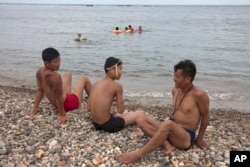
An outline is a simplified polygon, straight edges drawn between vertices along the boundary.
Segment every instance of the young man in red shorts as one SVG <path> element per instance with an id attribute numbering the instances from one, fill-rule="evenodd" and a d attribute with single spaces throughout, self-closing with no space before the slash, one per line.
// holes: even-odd
<path id="1" fill-rule="evenodd" d="M 56 49 L 52 48 L 45 48 L 42 53 L 42 58 L 44 62 L 44 67 L 40 67 L 36 73 L 36 77 L 37 83 L 38 88 L 35 97 L 35 102 L 33 108 L 28 114 L 33 115 L 38 112 L 39 105 L 44 95 L 48 98 L 48 99 L 56 108 L 60 115 L 57 121 L 58 124 L 62 124 L 67 123 L 68 119 L 65 112 L 79 108 L 82 98 L 84 89 L 89 96 L 91 87 L 91 83 L 88 77 L 83 75 L 80 76 L 72 92 L 71 91 L 72 74 L 69 72 L 65 72 L 62 77 L 58 72 L 60 65 L 60 53 Z"/>

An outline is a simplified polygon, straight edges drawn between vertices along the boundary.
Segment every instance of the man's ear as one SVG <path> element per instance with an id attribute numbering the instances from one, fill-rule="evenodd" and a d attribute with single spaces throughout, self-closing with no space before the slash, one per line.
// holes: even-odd
<path id="1" fill-rule="evenodd" d="M 44 65 L 47 66 L 49 65 L 49 62 L 48 61 L 44 61 Z"/>
<path id="2" fill-rule="evenodd" d="M 188 76 L 185 78 L 188 83 L 191 83 L 191 78 L 192 77 Z"/>

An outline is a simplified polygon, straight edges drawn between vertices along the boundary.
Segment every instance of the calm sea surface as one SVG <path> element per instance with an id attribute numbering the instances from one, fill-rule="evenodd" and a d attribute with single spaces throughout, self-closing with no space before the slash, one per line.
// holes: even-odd
<path id="1" fill-rule="evenodd" d="M 35 80 L 35 72 L 43 63 L 41 57 L 42 50 L 47 47 L 54 47 L 59 50 L 62 59 L 60 72 L 69 71 L 73 72 L 75 82 L 77 76 L 81 74 L 87 74 L 93 82 L 104 75 L 103 65 L 107 57 L 114 56 L 123 60 L 124 73 L 120 81 L 124 87 L 125 96 L 138 98 L 138 101 L 147 99 L 155 104 L 161 104 L 171 103 L 171 89 L 173 85 L 173 66 L 181 59 L 191 59 L 197 64 L 197 73 L 194 84 L 206 90 L 210 97 L 212 106 L 218 108 L 232 108 L 246 110 L 250 110 L 250 6 L 110 6 L 60 5 L 34 5 L 0 4 L 0 85 L 24 86 L 32 89 L 36 87 Z M 141 25 L 145 31 L 141 34 L 124 34 L 116 35 L 111 33 L 117 25 L 122 29 L 131 24 L 135 28 Z M 87 37 L 88 41 L 77 42 L 73 40 L 79 32 Z"/>

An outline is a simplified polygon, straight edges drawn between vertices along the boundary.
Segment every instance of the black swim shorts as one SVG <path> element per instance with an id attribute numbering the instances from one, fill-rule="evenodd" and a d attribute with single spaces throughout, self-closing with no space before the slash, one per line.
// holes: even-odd
<path id="1" fill-rule="evenodd" d="M 123 118 L 119 117 L 114 117 L 112 114 L 110 118 L 106 123 L 102 124 L 98 124 L 92 121 L 93 124 L 96 129 L 97 130 L 101 130 L 106 131 L 112 133 L 119 131 L 123 129 L 124 129 L 125 125 L 125 120 Z"/>

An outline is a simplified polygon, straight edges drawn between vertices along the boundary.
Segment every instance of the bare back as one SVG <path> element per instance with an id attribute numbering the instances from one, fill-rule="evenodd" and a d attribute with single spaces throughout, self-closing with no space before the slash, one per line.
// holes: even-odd
<path id="1" fill-rule="evenodd" d="M 188 92 L 184 98 L 182 97 L 184 96 L 179 89 L 173 88 L 173 104 L 175 105 L 176 111 L 174 117 L 176 122 L 184 127 L 188 128 L 195 131 L 198 128 L 199 122 L 201 118 L 202 112 L 207 112 L 202 110 L 209 107 L 205 107 L 207 106 L 202 107 L 199 105 L 207 105 L 210 103 L 201 103 L 200 101 L 203 99 L 208 99 L 207 94 L 202 90 L 196 87 L 192 87 L 194 88 L 189 92 Z"/>
<path id="2" fill-rule="evenodd" d="M 60 74 L 59 74 L 56 72 L 49 70 L 47 70 L 43 67 L 41 67 L 37 72 L 36 76 L 38 88 L 39 89 L 43 90 L 43 91 L 50 102 L 55 106 L 57 106 L 58 102 L 56 101 L 59 99 L 63 102 L 65 98 L 66 95 L 63 95 L 62 86 L 62 80 Z"/>
<path id="3" fill-rule="evenodd" d="M 122 113 L 124 109 L 122 95 L 123 92 L 121 84 L 118 83 L 107 77 L 104 77 L 104 78 L 98 81 L 92 86 L 90 95 L 89 100 L 89 108 L 92 119 L 95 123 L 102 124 L 108 121 L 110 117 L 111 113 L 111 108 L 113 100 L 116 96 L 117 107 L 118 113 Z"/>

